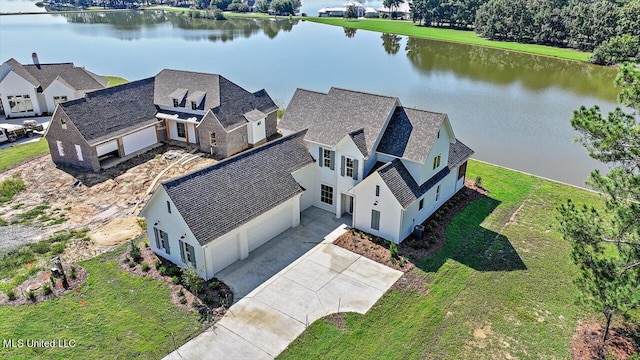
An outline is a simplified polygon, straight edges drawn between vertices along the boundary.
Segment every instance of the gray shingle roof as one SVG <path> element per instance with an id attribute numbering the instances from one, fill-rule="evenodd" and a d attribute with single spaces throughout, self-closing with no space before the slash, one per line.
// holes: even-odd
<path id="1" fill-rule="evenodd" d="M 377 171 L 394 196 L 401 205 L 405 209 L 415 201 L 421 197 L 459 165 L 466 160 L 473 154 L 472 150 L 458 140 L 456 143 L 450 144 L 448 166 L 444 168 L 429 179 L 424 184 L 419 185 L 411 175 L 400 159 L 395 159 L 381 167 Z"/>
<path id="2" fill-rule="evenodd" d="M 190 108 L 190 104 L 185 104 L 186 100 L 195 96 L 199 98 L 204 91 L 204 98 L 199 107 L 200 110 L 212 110 L 224 128 L 230 130 L 247 121 L 242 115 L 255 109 L 265 113 L 273 112 L 277 107 L 264 89 L 253 93 L 248 91 L 220 75 L 176 70 L 165 69 L 156 75 L 155 90 L 153 100 L 156 105 L 162 106 L 173 107 L 172 95 L 179 89 L 187 89 L 186 98 L 180 105 Z"/>
<path id="3" fill-rule="evenodd" d="M 378 146 L 377 151 L 397 157 L 404 158 L 423 164 L 427 159 L 430 151 L 437 137 L 437 134 L 446 117 L 445 114 L 416 109 L 397 107 Z"/>
<path id="4" fill-rule="evenodd" d="M 103 140 L 120 135 L 132 130 L 158 121 L 155 116 L 157 110 L 152 101 L 154 89 L 154 78 L 148 78 L 102 90 L 95 91 L 87 93 L 86 97 L 60 104 L 62 108 L 87 141 L 91 144 L 95 144 Z"/>
<path id="5" fill-rule="evenodd" d="M 456 139 L 456 143 L 450 144 L 449 150 L 448 163 L 448 167 L 452 169 L 460 165 L 465 161 L 472 155 L 473 155 L 474 151 L 460 141 Z"/>
<path id="6" fill-rule="evenodd" d="M 367 149 L 366 139 L 365 138 L 364 129 L 359 129 L 349 134 L 355 144 L 359 150 L 365 158 L 368 157 L 369 153 Z"/>
<path id="7" fill-rule="evenodd" d="M 363 141 L 366 146 L 366 153 L 372 153 L 375 142 L 381 132 L 388 117 L 398 102 L 398 98 L 335 88 L 331 88 L 327 94 L 320 93 L 302 89 L 297 89 L 286 110 L 284 116 L 279 125 L 281 128 L 293 131 L 308 129 L 306 140 L 312 141 L 329 146 L 333 146 L 348 134 L 363 128 Z"/>
<path id="8" fill-rule="evenodd" d="M 6 63 L 13 68 L 16 73 L 37 87 L 40 86 L 44 91 L 56 78 L 60 77 L 67 84 L 77 90 L 93 90 L 105 88 L 109 84 L 107 80 L 92 73 L 81 67 L 77 67 L 72 63 L 41 64 L 37 66 L 33 64 L 22 65 L 14 59 L 10 59 Z"/>
<path id="9" fill-rule="evenodd" d="M 163 184 L 164 188 L 200 244 L 204 245 L 273 208 L 303 191 L 291 174 L 304 166 L 313 162 L 303 142 L 305 131 L 290 135 L 227 159 L 215 165 Z"/>

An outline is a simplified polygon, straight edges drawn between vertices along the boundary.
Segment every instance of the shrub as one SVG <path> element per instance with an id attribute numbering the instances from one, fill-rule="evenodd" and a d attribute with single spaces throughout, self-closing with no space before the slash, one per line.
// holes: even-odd
<path id="1" fill-rule="evenodd" d="M 30 291 L 27 291 L 25 294 L 26 298 L 29 300 L 34 301 L 36 300 L 36 296 L 34 292 Z"/>
<path id="2" fill-rule="evenodd" d="M 46 296 L 52 293 L 52 289 L 50 284 L 48 283 L 44 283 L 41 288 L 42 294 Z"/>
<path id="3" fill-rule="evenodd" d="M 72 279 L 76 279 L 77 277 L 76 271 L 76 267 L 75 266 L 71 266 L 70 277 Z"/>
<path id="4" fill-rule="evenodd" d="M 141 268 L 143 272 L 148 272 L 150 269 L 150 267 L 148 263 L 147 262 L 144 262 L 141 264 Z"/>
<path id="5" fill-rule="evenodd" d="M 168 275 L 167 270 L 168 269 L 164 266 L 160 266 L 158 270 L 160 275 L 165 276 L 167 276 Z"/>
<path id="6" fill-rule="evenodd" d="M 475 186 L 481 188 L 482 186 L 482 178 L 481 176 L 477 176 L 474 181 Z"/>
<path id="7" fill-rule="evenodd" d="M 130 261 L 128 264 L 129 268 L 132 268 L 136 266 L 136 263 L 134 261 Z"/>
<path id="8" fill-rule="evenodd" d="M 183 296 L 182 295 L 179 299 L 180 304 L 184 304 L 183 305 L 187 303 L 187 299 Z"/>
<path id="9" fill-rule="evenodd" d="M 191 305 L 193 308 L 197 308 L 200 304 L 197 299 L 194 299 L 191 304 Z"/>
<path id="10" fill-rule="evenodd" d="M 180 278 L 177 276 L 173 276 L 171 279 L 172 283 L 177 285 L 178 284 L 180 283 Z"/>
<path id="11" fill-rule="evenodd" d="M 133 262 L 138 263 L 142 260 L 141 252 L 139 246 L 132 240 L 131 239 L 130 246 L 129 255 L 133 261 Z"/>
<path id="12" fill-rule="evenodd" d="M 47 242 L 46 241 L 42 241 L 42 242 L 35 243 L 31 245 L 32 248 L 34 252 L 40 254 L 44 254 L 48 253 L 51 249 L 51 245 Z"/>
<path id="13" fill-rule="evenodd" d="M 214 299 L 211 295 L 207 294 L 203 296 L 203 299 L 202 299 L 205 304 L 212 305 L 214 303 Z"/>
<path id="14" fill-rule="evenodd" d="M 12 301 L 16 299 L 16 294 L 14 290 L 12 289 L 8 291 L 7 290 L 6 294 L 8 298 L 9 301 Z"/>
<path id="15" fill-rule="evenodd" d="M 66 247 L 67 246 L 63 243 L 55 243 L 51 248 L 51 253 L 54 255 L 58 255 L 63 253 Z"/>
<path id="16" fill-rule="evenodd" d="M 227 305 L 227 303 L 226 298 L 219 298 L 218 301 L 218 306 L 221 307 L 226 307 Z"/>
<path id="17" fill-rule="evenodd" d="M 158 270 L 160 268 L 161 264 L 161 262 L 157 259 L 153 261 L 155 262 L 153 263 L 155 268 Z"/>
<path id="18" fill-rule="evenodd" d="M 180 288 L 180 289 L 177 294 L 178 294 L 179 297 L 183 297 L 184 296 L 184 292 L 182 288 Z"/>
<path id="19" fill-rule="evenodd" d="M 398 248 L 396 243 L 394 242 L 390 242 L 389 248 L 391 257 L 393 259 L 397 259 L 399 255 L 398 252 Z"/>
<path id="20" fill-rule="evenodd" d="M 23 180 L 19 176 L 19 174 L 15 174 L 10 178 L 6 179 L 0 183 L 0 204 L 11 201 L 15 195 L 24 190 L 26 186 Z"/>
<path id="21" fill-rule="evenodd" d="M 177 276 L 179 277 L 182 273 L 180 268 L 176 266 L 170 266 L 167 270 L 167 274 L 170 276 Z"/>
<path id="22" fill-rule="evenodd" d="M 218 288 L 219 288 L 220 284 L 219 281 L 213 280 L 208 284 L 208 285 L 210 289 L 214 290 Z"/>
<path id="23" fill-rule="evenodd" d="M 146 219 L 142 218 L 138 218 L 136 219 L 137 223 L 141 229 L 146 231 L 147 230 L 147 226 Z"/>
<path id="24" fill-rule="evenodd" d="M 199 275 L 194 268 L 182 268 L 182 278 L 183 282 L 188 289 L 193 293 L 197 295 L 199 293 L 204 289 L 204 281 Z"/>

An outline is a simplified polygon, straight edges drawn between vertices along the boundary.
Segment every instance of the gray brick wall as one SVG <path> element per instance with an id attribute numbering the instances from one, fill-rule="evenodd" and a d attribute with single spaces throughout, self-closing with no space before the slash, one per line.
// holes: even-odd
<path id="1" fill-rule="evenodd" d="M 247 125 L 243 125 L 235 129 L 227 134 L 226 138 L 226 142 L 227 152 L 226 157 L 233 155 L 249 148 L 248 140 Z"/>
<path id="2" fill-rule="evenodd" d="M 210 154 L 211 152 L 211 148 L 210 133 L 212 132 L 216 134 L 216 144 L 213 148 L 215 158 L 220 158 L 227 157 L 226 138 L 227 138 L 226 133 L 219 122 L 210 112 L 207 112 L 197 127 L 199 144 L 200 151 Z"/>
<path id="3" fill-rule="evenodd" d="M 100 168 L 99 162 L 95 148 L 88 145 L 80 133 L 62 109 L 58 107 L 53 116 L 46 137 L 49 146 L 52 159 L 55 164 L 63 166 L 74 166 L 88 169 L 99 172 Z M 80 145 L 83 158 L 83 161 L 79 161 L 76 150 L 75 145 Z M 64 151 L 64 156 L 60 156 L 57 145 L 57 141 L 61 141 Z M 61 119 L 65 119 L 67 129 L 63 129 Z"/>

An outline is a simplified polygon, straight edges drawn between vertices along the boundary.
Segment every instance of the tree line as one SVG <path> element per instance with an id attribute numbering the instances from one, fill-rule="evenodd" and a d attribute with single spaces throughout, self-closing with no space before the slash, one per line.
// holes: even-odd
<path id="1" fill-rule="evenodd" d="M 617 1 L 603 0 L 590 1 L 582 0 L 411 0 L 410 4 L 412 21 L 429 26 L 442 26 L 458 28 L 473 28 L 481 36 L 489 39 L 521 42 L 573 48 L 584 51 L 594 51 L 592 61 L 602 64 L 608 64 L 638 56 L 640 39 L 640 0 L 621 0 Z M 397 3 L 403 0 L 390 0 Z"/>

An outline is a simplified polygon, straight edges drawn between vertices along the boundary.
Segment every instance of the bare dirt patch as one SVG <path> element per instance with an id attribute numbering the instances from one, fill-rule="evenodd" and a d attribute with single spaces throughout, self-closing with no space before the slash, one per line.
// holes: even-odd
<path id="1" fill-rule="evenodd" d="M 348 330 L 345 325 L 345 314 L 343 313 L 334 313 L 325 317 L 325 321 L 328 323 L 335 325 L 338 329 L 342 331 L 346 331 Z"/>
<path id="2" fill-rule="evenodd" d="M 77 288 L 87 280 L 88 276 L 87 270 L 78 265 L 63 265 L 67 280 L 66 284 L 60 279 L 52 278 L 50 270 L 45 271 L 30 279 L 23 282 L 14 289 L 16 298 L 11 301 L 6 295 L 0 298 L 0 305 L 9 305 L 13 306 L 37 303 L 50 299 L 58 297 Z M 29 299 L 27 295 L 30 291 L 34 296 Z M 46 286 L 51 291 L 49 293 L 44 292 Z"/>
<path id="3" fill-rule="evenodd" d="M 619 327 L 611 327 L 609 331 L 609 336 L 603 349 L 601 341 L 603 334 L 604 327 L 600 324 L 596 323 L 583 323 L 578 325 L 572 340 L 571 353 L 572 358 L 576 360 L 589 359 L 606 359 L 627 360 L 632 356 L 640 353 L 640 346 L 638 329 L 634 330 L 629 328 Z"/>
<path id="4" fill-rule="evenodd" d="M 420 274 L 414 271 L 407 271 L 392 285 L 391 289 L 399 290 L 405 292 L 411 292 L 419 294 L 424 296 L 429 294 L 429 288 L 426 286 L 434 280 L 429 276 Z"/>
<path id="5" fill-rule="evenodd" d="M 127 246 L 125 251 L 118 257 L 118 261 L 120 268 L 134 275 L 150 277 L 165 283 L 171 288 L 171 300 L 179 308 L 192 312 L 199 312 L 203 322 L 208 323 L 213 323 L 222 318 L 233 302 L 233 292 L 226 284 L 216 278 L 211 279 L 204 284 L 204 288 L 197 296 L 189 290 L 180 282 L 177 282 L 173 279 L 181 280 L 180 268 L 169 261 L 158 256 L 146 245 L 140 248 L 142 258 L 139 263 L 133 262 L 129 254 L 130 247 Z M 143 268 L 143 264 L 147 264 L 148 267 Z"/>
<path id="6" fill-rule="evenodd" d="M 446 228 L 453 216 L 466 207 L 469 203 L 486 195 L 487 191 L 483 188 L 476 186 L 472 181 L 467 180 L 464 188 L 444 204 L 432 215 L 423 222 L 425 233 L 422 239 L 418 239 L 411 235 L 398 245 L 398 256 L 392 258 L 390 250 L 390 242 L 384 239 L 352 229 L 335 240 L 334 244 L 387 266 L 407 273 L 415 266 L 414 262 L 439 250 L 444 245 Z"/>
<path id="7" fill-rule="evenodd" d="M 80 253 L 69 255 L 74 259 L 90 257 L 108 250 L 119 243 L 136 237 L 142 230 L 134 228 L 132 219 L 139 212 L 156 188 L 164 181 L 214 164 L 216 161 L 201 154 L 195 154 L 184 149 L 165 145 L 103 172 L 95 173 L 73 169 L 61 169 L 56 167 L 49 155 L 41 156 L 0 174 L 0 181 L 12 176 L 17 173 L 25 183 L 26 189 L 13 197 L 13 201 L 0 205 L 0 218 L 9 224 L 20 223 L 20 227 L 12 226 L 12 229 L 23 229 L 26 236 L 20 237 L 20 241 L 14 241 L 16 237 L 6 238 L 0 226 L 0 243 L 6 243 L 15 246 L 45 238 L 57 231 L 70 229 L 89 228 L 94 235 L 92 242 L 78 247 Z M 24 220 L 24 214 L 42 207 L 37 216 Z"/>

